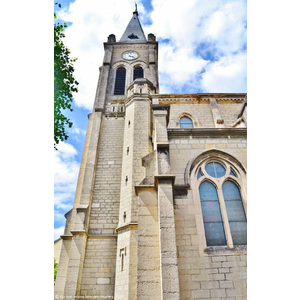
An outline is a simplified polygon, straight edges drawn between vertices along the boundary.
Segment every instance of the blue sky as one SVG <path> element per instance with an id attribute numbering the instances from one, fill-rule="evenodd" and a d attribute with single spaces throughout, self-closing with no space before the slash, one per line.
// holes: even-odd
<path id="1" fill-rule="evenodd" d="M 142 24 L 145 34 L 154 33 L 159 41 L 159 77 L 161 93 L 239 92 L 247 92 L 247 3 L 243 0 L 187 0 L 183 2 L 174 0 L 137 1 L 140 20 Z M 69 48 L 73 56 L 79 58 L 75 65 L 75 77 L 79 84 L 79 92 L 74 94 L 73 113 L 66 113 L 74 123 L 73 128 L 69 130 L 69 139 L 58 146 L 59 151 L 54 152 L 54 178 L 55 184 L 54 217 L 54 238 L 58 238 L 63 232 L 65 221 L 64 214 L 72 208 L 78 173 L 88 120 L 87 116 L 92 110 L 99 72 L 103 57 L 103 44 L 109 34 L 114 33 L 118 41 L 124 31 L 134 11 L 134 1 L 126 0 L 101 1 L 97 0 L 83 0 L 67 1 L 60 1 L 62 6 L 57 13 L 58 17 L 69 25 L 65 32 L 66 36 L 65 43 Z"/>

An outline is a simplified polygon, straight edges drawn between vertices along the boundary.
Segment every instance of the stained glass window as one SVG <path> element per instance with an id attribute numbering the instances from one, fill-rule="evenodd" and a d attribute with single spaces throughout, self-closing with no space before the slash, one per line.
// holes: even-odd
<path id="1" fill-rule="evenodd" d="M 219 163 L 215 162 L 210 162 L 212 163 L 208 163 L 205 168 L 206 171 L 210 176 L 218 178 L 224 176 L 226 172 L 225 168 Z"/>
<path id="2" fill-rule="evenodd" d="M 199 170 L 197 175 L 197 179 L 198 179 L 202 176 L 203 176 L 202 172 L 203 171 Z"/>
<path id="3" fill-rule="evenodd" d="M 222 189 L 226 207 L 229 224 L 234 245 L 247 245 L 247 226 L 246 217 L 239 189 L 236 184 L 231 181 L 226 181 L 223 185 Z"/>
<path id="4" fill-rule="evenodd" d="M 230 175 L 234 176 L 235 178 L 236 176 L 235 172 L 231 169 L 230 170 Z"/>
<path id="5" fill-rule="evenodd" d="M 202 211 L 204 223 L 207 246 L 217 246 L 226 245 L 226 241 L 224 229 L 219 202 L 218 198 L 217 191 L 213 184 L 207 181 L 205 181 L 200 185 L 199 189 L 201 204 Z"/>
<path id="6" fill-rule="evenodd" d="M 193 121 L 188 117 L 185 116 L 181 118 L 180 121 L 180 128 L 191 128 L 195 127 L 193 125 Z"/>

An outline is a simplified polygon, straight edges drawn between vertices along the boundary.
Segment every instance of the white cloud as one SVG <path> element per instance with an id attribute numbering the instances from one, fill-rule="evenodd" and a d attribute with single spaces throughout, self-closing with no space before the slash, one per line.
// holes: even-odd
<path id="1" fill-rule="evenodd" d="M 161 43 L 159 49 L 159 68 L 161 93 L 169 93 L 173 91 L 180 92 L 185 88 L 184 92 L 200 92 L 200 86 L 203 92 L 209 92 L 205 89 L 208 83 L 202 84 L 201 78 L 206 78 L 206 82 L 212 73 L 211 71 L 217 69 L 212 67 L 212 63 L 208 60 L 204 60 L 200 53 L 204 54 L 211 50 L 213 57 L 221 60 L 227 67 L 227 72 L 235 66 L 231 63 L 231 68 L 223 62 L 223 59 L 231 61 L 233 54 L 238 54 L 243 50 L 246 43 L 246 31 L 245 27 L 246 17 L 246 1 L 240 0 L 230 0 L 228 1 L 216 0 L 207 1 L 187 0 L 184 3 L 171 0 L 153 0 L 152 3 L 154 10 L 151 14 L 153 24 L 144 28 L 149 32 L 153 32 L 158 38 L 169 39 L 169 44 Z M 224 83 L 220 83 L 219 86 L 226 86 L 226 91 L 231 92 L 241 91 L 240 72 L 231 72 L 231 84 L 228 84 L 228 76 L 218 77 L 218 81 L 225 79 Z M 210 72 L 207 76 L 201 77 L 200 73 L 206 74 L 206 72 Z M 243 92 L 246 92 L 246 85 L 243 85 L 244 89 Z M 235 58 L 237 64 L 240 61 Z M 246 74 L 245 72 L 242 77 L 245 78 Z M 245 71 L 245 67 L 240 67 Z M 238 87 L 233 84 L 238 83 Z M 233 78 L 234 73 L 237 77 Z"/>
<path id="2" fill-rule="evenodd" d="M 209 76 L 199 76 L 216 69 L 207 57 L 200 57 L 211 50 L 212 56 L 225 64 L 223 59 L 230 61 L 233 55 L 237 55 L 244 51 L 244 47 L 246 43 L 246 0 L 187 0 L 183 2 L 178 0 L 152 0 L 153 11 L 149 15 L 145 15 L 145 10 L 142 4 L 138 1 L 139 16 L 141 21 L 151 19 L 153 24 L 143 27 L 146 36 L 151 32 L 161 39 L 168 39 L 169 43 L 159 43 L 159 65 L 160 93 L 183 92 L 189 92 L 188 87 L 193 91 L 211 85 L 207 84 Z M 75 65 L 75 77 L 79 82 L 79 93 L 75 93 L 74 98 L 76 105 L 91 110 L 93 106 L 99 72 L 99 68 L 102 64 L 103 56 L 103 44 L 110 33 L 114 33 L 117 40 L 121 37 L 132 15 L 134 8 L 132 0 L 116 0 L 110 1 L 88 0 L 77 0 L 70 4 L 69 10 L 59 13 L 58 16 L 73 24 L 66 29 L 66 36 L 65 43 L 71 50 L 72 56 L 79 58 Z M 231 88 L 230 92 L 236 92 L 241 86 L 236 87 L 232 84 L 228 85 L 228 78 L 220 76 L 219 80 L 225 79 L 224 85 Z M 239 82 L 239 78 L 232 78 L 232 82 Z M 206 82 L 201 84 L 201 78 L 206 78 Z M 239 72 L 232 73 L 241 76 Z M 221 64 L 215 63 L 215 67 Z M 247 75 L 243 74 L 243 78 Z"/>
<path id="3" fill-rule="evenodd" d="M 54 220 L 58 222 L 64 222 L 65 220 L 64 214 L 58 211 L 59 210 L 54 210 Z"/>
<path id="4" fill-rule="evenodd" d="M 64 142 L 58 144 L 58 150 L 54 152 L 54 186 L 55 190 L 54 201 L 54 205 L 56 209 L 61 209 L 65 211 L 71 209 L 75 192 L 79 169 L 79 163 L 75 159 L 77 152 L 75 148 L 72 145 Z"/>
<path id="5" fill-rule="evenodd" d="M 246 42 L 246 33 L 245 26 L 247 14 L 246 9 L 246 3 L 243 1 L 227 1 L 229 2 L 222 5 L 205 20 L 203 24 L 200 28 L 200 35 L 202 39 L 213 44 L 214 44 L 217 54 L 222 55 L 230 54 L 231 53 L 242 50 Z"/>
<path id="6" fill-rule="evenodd" d="M 104 52 L 103 49 L 103 42 L 107 41 L 108 34 L 115 33 L 117 40 L 121 37 L 131 17 L 134 10 L 134 3 L 130 0 L 113 0 L 109 1 L 89 0 L 77 0 L 70 4 L 69 11 L 61 11 L 57 16 L 65 21 L 74 23 L 65 30 L 65 44 L 70 48 L 72 56 L 79 58 L 75 63 L 75 71 L 74 75 L 79 84 L 78 88 L 79 92 L 74 94 L 74 100 L 77 106 L 91 110 L 93 106 L 97 84 L 99 73 L 99 68 L 102 64 Z M 139 11 L 143 10 L 142 4 L 139 4 Z"/>
<path id="7" fill-rule="evenodd" d="M 73 126 L 71 130 L 72 133 L 76 135 L 80 135 L 80 134 L 84 135 L 86 134 L 86 130 L 84 130 L 78 127 L 74 126 Z"/>
<path id="8" fill-rule="evenodd" d="M 223 57 L 218 61 L 212 63 L 208 65 L 205 72 L 202 77 L 201 86 L 203 90 L 213 93 L 214 92 L 245 92 L 247 85 L 247 60 L 246 53 L 242 53 L 235 55 L 230 55 Z"/>
<path id="9" fill-rule="evenodd" d="M 64 226 L 60 226 L 62 227 L 56 228 L 54 230 L 54 240 L 58 239 L 62 234 L 63 236 L 64 230 Z"/>

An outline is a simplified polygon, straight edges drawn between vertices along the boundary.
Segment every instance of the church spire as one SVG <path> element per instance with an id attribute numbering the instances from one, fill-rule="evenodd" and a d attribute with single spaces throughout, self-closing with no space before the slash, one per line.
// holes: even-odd
<path id="1" fill-rule="evenodd" d="M 133 15 L 128 25 L 119 42 L 141 42 L 141 41 L 145 42 L 146 40 L 143 30 L 138 18 L 137 4 L 135 2 L 135 10 L 133 13 Z"/>

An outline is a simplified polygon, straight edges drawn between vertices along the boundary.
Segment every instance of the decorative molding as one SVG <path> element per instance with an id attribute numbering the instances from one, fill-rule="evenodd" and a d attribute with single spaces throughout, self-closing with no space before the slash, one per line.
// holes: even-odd
<path id="1" fill-rule="evenodd" d="M 227 102 L 231 102 L 244 103 L 245 99 L 246 98 L 216 98 L 217 103 L 226 101 Z"/>
<path id="2" fill-rule="evenodd" d="M 196 128 L 190 129 L 174 128 L 170 128 L 166 130 L 168 131 L 168 136 L 171 140 L 173 138 L 177 138 L 189 136 L 198 137 L 222 137 L 235 136 L 233 137 L 239 136 L 246 137 L 247 135 L 247 128 Z"/>

